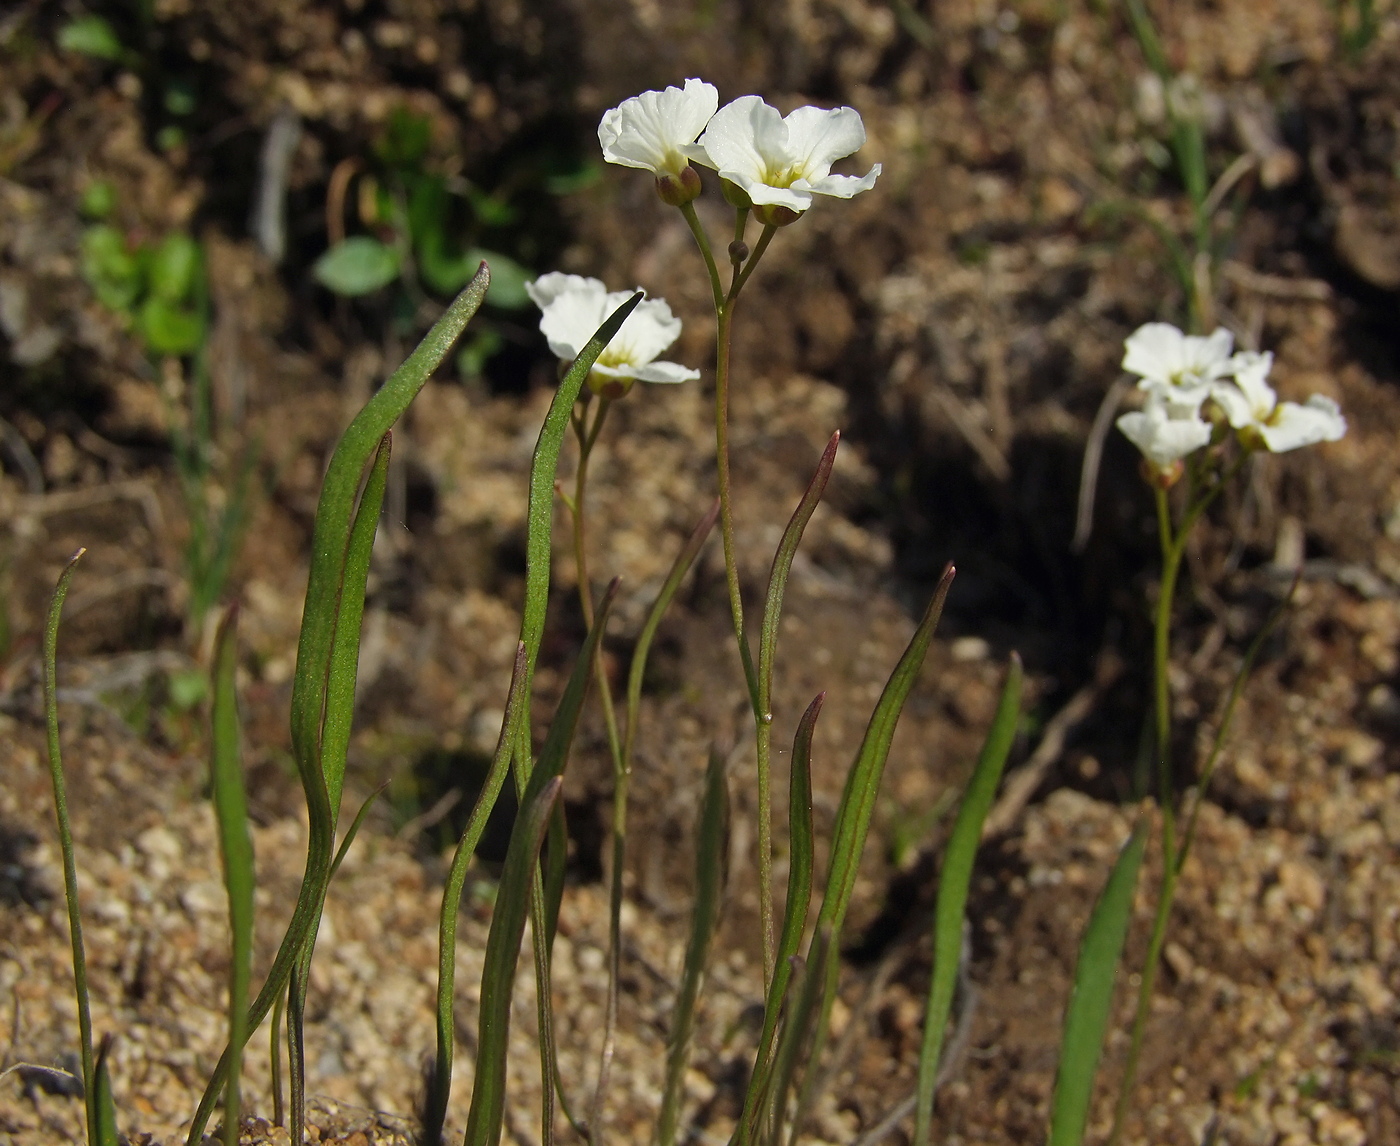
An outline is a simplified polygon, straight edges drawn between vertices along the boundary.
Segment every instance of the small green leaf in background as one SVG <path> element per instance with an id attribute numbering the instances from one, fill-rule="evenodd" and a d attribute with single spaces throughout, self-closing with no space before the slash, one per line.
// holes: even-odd
<path id="1" fill-rule="evenodd" d="M 192 353 L 202 344 L 204 333 L 204 321 L 197 312 L 177 307 L 155 296 L 150 296 L 143 302 L 137 317 L 138 331 L 150 351 L 162 355 L 183 355 Z"/>
<path id="2" fill-rule="evenodd" d="M 336 244 L 319 258 L 312 269 L 317 281 L 337 294 L 353 297 L 369 294 L 395 280 L 399 275 L 401 259 L 397 249 L 368 236 L 353 236 Z"/>
<path id="3" fill-rule="evenodd" d="M 114 1037 L 108 1034 L 101 1042 L 96 1064 L 94 1106 L 96 1117 L 95 1125 L 90 1134 L 90 1138 L 98 1146 L 118 1146 L 120 1139 L 118 1134 L 116 1112 L 108 1061 Z"/>
<path id="4" fill-rule="evenodd" d="M 168 234 L 151 253 L 148 268 L 148 287 L 153 296 L 171 304 L 182 303 L 190 297 L 196 281 L 200 260 L 199 246 L 187 233 L 175 231 Z"/>
<path id="5" fill-rule="evenodd" d="M 188 711 L 205 698 L 209 691 L 209 680 L 203 672 L 195 668 L 180 670 L 170 673 L 167 683 L 170 704 L 180 711 Z"/>
<path id="6" fill-rule="evenodd" d="M 1078 1146 L 1083 1141 L 1095 1079 L 1111 1008 L 1118 967 L 1132 914 L 1133 898 L 1147 838 L 1146 824 L 1140 820 L 1118 858 L 1092 914 L 1083 936 L 1072 992 L 1065 1019 L 1057 1078 L 1052 1100 L 1049 1146 Z"/>
<path id="7" fill-rule="evenodd" d="M 138 258 L 129 250 L 124 235 L 116 228 L 107 224 L 99 224 L 86 229 L 81 237 L 80 254 L 82 275 L 102 303 L 110 309 L 121 312 L 128 311 L 135 303 L 141 288 L 141 270 Z"/>
<path id="8" fill-rule="evenodd" d="M 106 180 L 95 180 L 84 189 L 80 202 L 80 210 L 84 217 L 95 220 L 105 219 L 110 216 L 116 205 L 116 192 L 111 182 Z"/>
<path id="9" fill-rule="evenodd" d="M 124 55 L 124 49 L 108 21 L 97 15 L 83 15 L 62 26 L 58 34 L 57 41 L 59 48 L 94 58 L 117 62 Z"/>

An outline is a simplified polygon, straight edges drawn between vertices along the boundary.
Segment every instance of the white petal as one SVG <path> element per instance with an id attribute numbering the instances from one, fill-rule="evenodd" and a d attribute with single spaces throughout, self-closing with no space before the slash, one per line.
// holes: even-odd
<path id="1" fill-rule="evenodd" d="M 649 91 L 627 100 L 604 115 L 597 131 L 606 161 L 621 165 L 650 170 L 658 174 L 679 172 L 687 161 L 686 149 L 702 131 L 718 106 L 718 93 L 713 85 L 692 78 L 686 80 L 684 89 L 671 86 L 661 92 Z"/>
<path id="2" fill-rule="evenodd" d="M 861 177 L 838 175 L 828 175 L 810 184 L 810 190 L 815 193 L 846 199 L 872 188 L 882 170 L 882 164 L 876 163 L 866 175 Z"/>
<path id="3" fill-rule="evenodd" d="M 813 183 L 828 175 L 834 161 L 854 153 L 865 143 L 866 134 L 861 117 L 854 108 L 844 107 L 828 110 L 805 105 L 794 110 L 783 121 L 787 129 L 786 153 L 808 181 Z"/>
<path id="4" fill-rule="evenodd" d="M 767 157 L 759 148 L 760 136 L 770 149 L 776 138 L 785 143 L 786 129 L 778 112 L 758 96 L 753 95 L 738 98 L 717 111 L 710 121 L 699 141 L 705 158 L 695 157 L 741 185 L 762 182 L 767 169 Z"/>
<path id="5" fill-rule="evenodd" d="M 753 203 L 760 205 L 775 205 L 787 207 L 800 214 L 812 205 L 812 194 L 798 183 L 789 188 L 774 187 L 766 183 L 745 178 L 738 173 L 721 170 L 720 175 L 741 187 L 749 196 Z"/>
<path id="6" fill-rule="evenodd" d="M 1255 420 L 1263 420 L 1269 417 L 1277 404 L 1277 394 L 1266 380 L 1274 361 L 1272 353 L 1241 352 L 1231 357 L 1229 365 L 1236 384 L 1250 402 Z"/>
<path id="7" fill-rule="evenodd" d="M 1211 426 L 1193 414 L 1186 417 L 1169 417 L 1165 404 L 1153 394 L 1143 410 L 1122 415 L 1117 420 L 1116 425 L 1151 462 L 1163 469 L 1208 443 L 1211 435 Z"/>
<path id="8" fill-rule="evenodd" d="M 679 383 L 700 378 L 700 372 L 668 361 L 653 361 L 637 368 L 636 377 L 643 381 L 654 383 Z"/>
<path id="9" fill-rule="evenodd" d="M 625 321 L 610 346 L 609 357 L 615 361 L 622 359 L 637 365 L 651 362 L 674 343 L 681 333 L 681 321 L 673 315 L 667 303 L 660 299 L 643 300 Z"/>
<path id="10" fill-rule="evenodd" d="M 1207 337 L 1186 336 L 1184 340 L 1185 361 L 1182 368 L 1195 374 L 1201 381 L 1210 382 L 1229 373 L 1233 336 L 1228 329 L 1219 328 Z"/>
<path id="11" fill-rule="evenodd" d="M 1213 385 L 1209 394 L 1224 412 L 1230 425 L 1237 430 L 1255 423 L 1255 409 L 1248 397 L 1232 382 Z"/>
<path id="12" fill-rule="evenodd" d="M 570 360 L 577 356 L 610 311 L 606 307 L 608 296 L 603 283 L 598 280 L 553 272 L 527 285 L 527 291 L 542 311 L 540 327 L 548 342 L 552 353 L 563 360 Z"/>
<path id="13" fill-rule="evenodd" d="M 1184 336 L 1178 328 L 1166 323 L 1149 323 L 1140 327 L 1125 340 L 1125 353 L 1122 363 L 1122 368 L 1147 380 L 1168 383 L 1180 369 L 1184 359 Z"/>
<path id="14" fill-rule="evenodd" d="M 1336 403 L 1330 399 L 1314 395 L 1305 406 L 1290 402 L 1282 403 L 1269 423 L 1259 426 L 1260 433 L 1271 452 L 1283 452 L 1325 441 L 1337 441 L 1346 433 L 1346 424 Z"/>
<path id="15" fill-rule="evenodd" d="M 556 298 L 565 293 L 593 290 L 605 291 L 605 286 L 599 280 L 561 272 L 550 272 L 525 285 L 526 292 L 541 310 L 547 308 Z"/>

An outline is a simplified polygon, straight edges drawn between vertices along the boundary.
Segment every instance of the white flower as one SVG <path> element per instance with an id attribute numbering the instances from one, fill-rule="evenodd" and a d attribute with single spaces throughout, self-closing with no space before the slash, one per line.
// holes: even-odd
<path id="1" fill-rule="evenodd" d="M 1179 403 L 1172 400 L 1173 396 L 1160 390 L 1149 391 L 1144 409 L 1125 414 L 1117 418 L 1116 425 L 1158 471 L 1167 471 L 1183 458 L 1209 442 L 1211 437 L 1211 425 L 1200 417 L 1198 407 L 1190 403 Z"/>
<path id="2" fill-rule="evenodd" d="M 828 110 L 804 105 L 785 117 L 757 96 L 744 96 L 721 108 L 710 120 L 693 157 L 742 189 L 754 204 L 785 207 L 796 213 L 809 208 L 814 193 L 847 199 L 872 187 L 882 168 L 878 163 L 863 177 L 830 174 L 833 162 L 858 150 L 867 138 L 860 114 L 849 106 Z"/>
<path id="3" fill-rule="evenodd" d="M 1346 423 L 1336 402 L 1316 394 L 1303 405 L 1286 401 L 1281 403 L 1267 380 L 1273 361 L 1273 353 L 1240 352 L 1231 361 L 1235 381 L 1218 384 L 1212 388 L 1212 396 L 1225 413 L 1229 423 L 1247 439 L 1258 438 L 1271 452 L 1282 452 L 1325 441 L 1337 441 L 1346 433 Z"/>
<path id="4" fill-rule="evenodd" d="M 590 374 L 590 387 L 609 397 L 622 397 L 636 380 L 673 384 L 701 377 L 698 371 L 656 358 L 678 339 L 682 326 L 663 299 L 647 299 L 639 303 L 598 358 Z M 634 291 L 608 292 L 604 284 L 596 279 L 553 271 L 526 285 L 526 290 L 542 312 L 540 327 L 553 353 L 564 361 L 574 360 L 605 319 L 630 298 Z"/>
<path id="5" fill-rule="evenodd" d="M 1199 405 L 1208 396 L 1215 381 L 1229 374 L 1233 339 L 1228 329 L 1218 329 L 1208 337 L 1189 336 L 1167 323 L 1149 323 L 1140 327 L 1125 341 L 1124 370 L 1140 376 L 1139 388 L 1148 390 L 1164 388 L 1172 392 L 1172 402 Z"/>
<path id="6" fill-rule="evenodd" d="M 606 162 L 652 171 L 658 177 L 670 176 L 679 177 L 695 156 L 694 142 L 716 111 L 718 104 L 718 90 L 711 84 L 692 78 L 686 80 L 683 90 L 672 85 L 661 92 L 649 91 L 628 99 L 605 113 L 597 129 Z"/>

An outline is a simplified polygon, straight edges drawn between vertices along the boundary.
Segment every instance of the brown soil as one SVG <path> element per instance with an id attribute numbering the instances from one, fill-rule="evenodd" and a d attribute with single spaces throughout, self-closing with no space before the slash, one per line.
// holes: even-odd
<path id="1" fill-rule="evenodd" d="M 74 1066 L 77 1038 L 37 688 L 39 623 L 58 568 L 85 544 L 61 643 L 65 735 L 98 1032 L 111 1032 L 121 1129 L 163 1140 L 180 1132 L 220 1046 L 227 942 L 198 716 L 170 705 L 164 682 L 201 652 L 183 626 L 185 520 L 168 439 L 179 365 L 153 364 L 80 276 L 81 195 L 98 178 L 117 189 L 116 222 L 135 237 L 187 226 L 203 240 L 212 283 L 211 377 L 227 459 L 260 442 L 253 519 L 229 589 L 242 603 L 243 693 L 260 888 L 259 959 L 267 966 L 305 854 L 285 716 L 321 465 L 352 411 L 413 340 L 385 301 L 338 302 L 312 282 L 332 170 L 369 152 L 393 109 L 406 105 L 433 122 L 433 163 L 492 192 L 507 186 L 518 217 L 491 241 L 536 270 L 562 268 L 664 295 L 687 324 L 676 360 L 712 365 L 706 282 L 684 226 L 640 174 L 613 168 L 568 194 L 547 192 L 541 173 L 594 160 L 597 117 L 627 95 L 701 74 L 732 96 L 857 106 L 884 174 L 871 194 L 820 205 L 777 239 L 755 278 L 737 327 L 733 438 L 740 559 L 748 600 L 758 600 L 776 539 L 831 431 L 845 435 L 835 477 L 793 570 L 774 707 L 780 745 L 815 692 L 829 689 L 815 753 L 818 830 L 825 833 L 868 712 L 944 562 L 960 569 L 941 632 L 897 736 L 849 929 L 838 1029 L 856 1034 L 816 1108 L 813 1139 L 854 1142 L 911 1091 L 930 960 L 927 927 L 943 825 L 929 815 L 968 772 L 1014 647 L 1030 670 L 1025 761 L 1048 728 L 1065 732 L 1030 806 L 984 847 L 971 903 L 971 987 L 934 1131 L 946 1143 L 1024 1143 L 1042 1138 L 1077 938 L 1132 816 L 1156 538 L 1130 446 L 1108 440 L 1088 549 L 1070 553 L 1082 451 L 1131 329 L 1184 311 L 1155 226 L 1185 227 L 1185 196 L 1166 167 L 1159 99 L 1123 15 L 1084 0 L 915 4 L 825 0 L 779 5 L 602 0 L 346 0 L 342 4 L 158 0 L 139 68 L 104 64 L 53 47 L 71 9 L 29 0 L 0 18 L 0 521 L 8 640 L 0 667 L 0 993 L 13 1012 L 1 1065 Z M 1282 395 L 1337 397 L 1351 428 L 1339 444 L 1260 462 L 1201 530 L 1182 597 L 1174 673 L 1183 786 L 1205 752 L 1240 657 L 1300 566 L 1304 582 L 1244 696 L 1180 896 L 1127 1140 L 1138 1144 L 1400 1142 L 1396 1022 L 1400 1015 L 1400 465 L 1396 459 L 1400 24 L 1390 15 L 1359 54 L 1340 43 L 1331 7 L 1312 0 L 1173 0 L 1152 5 L 1173 66 L 1199 76 L 1207 93 L 1213 173 L 1254 152 L 1226 238 L 1215 313 L 1243 345 L 1274 349 Z M 530 312 L 491 314 L 507 348 L 467 382 L 444 369 L 397 432 L 392 520 L 375 548 L 350 798 L 395 779 L 337 880 L 312 976 L 307 1065 L 321 1141 L 407 1141 L 431 1044 L 437 902 L 457 808 L 444 805 L 494 742 L 519 620 L 525 477 L 554 368 Z M 648 1141 L 685 931 L 695 805 L 711 745 L 733 752 L 733 889 L 701 1019 L 687 1111 L 696 1141 L 727 1139 L 756 1033 L 752 766 L 718 551 L 709 549 L 663 630 L 648 691 L 633 799 L 623 1026 L 608 1129 L 618 1141 Z M 701 385 L 639 390 L 616 409 L 593 467 L 593 573 L 625 578 L 610 656 L 617 676 L 670 556 L 714 494 L 709 374 Z M 580 1102 L 594 1075 L 605 985 L 603 843 L 611 776 L 600 719 L 588 716 L 565 787 L 575 848 L 556 955 L 556 1013 L 565 1087 Z M 83 1107 L 54 1076 L 26 1066 L 0 1079 L 0 1138 L 20 1144 L 76 1139 Z M 282 107 L 302 121 L 287 181 L 289 247 L 277 266 L 247 236 L 261 139 Z M 490 865 L 468 892 L 459 947 L 458 1077 L 448 1128 L 465 1123 Z M 537 711 L 548 713 L 582 635 L 562 521 Z M 521 976 L 508 1135 L 537 1140 L 533 982 Z M 173 81 L 195 93 L 176 147 L 157 146 Z M 1113 1035 L 1091 1135 L 1100 1141 L 1127 1040 Z M 266 1057 L 250 1056 L 245 1094 L 270 1116 Z M 1128 960 L 1141 960 L 1153 901 L 1145 879 Z M 698 207 L 714 235 L 728 224 L 712 187 Z M 102 8 L 131 44 L 142 34 L 126 6 Z M 1061 729 L 1052 718 L 1078 697 L 1080 718 Z"/>

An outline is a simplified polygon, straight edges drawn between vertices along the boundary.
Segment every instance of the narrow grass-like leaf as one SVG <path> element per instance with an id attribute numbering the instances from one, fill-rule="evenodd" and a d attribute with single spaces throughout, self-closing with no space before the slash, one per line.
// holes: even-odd
<path id="1" fill-rule="evenodd" d="M 499 1142 L 504 1114 L 504 1091 L 511 997 L 525 919 L 536 896 L 537 858 L 578 723 L 592 669 L 595 653 L 620 584 L 614 579 L 599 604 L 594 625 L 585 640 L 521 800 L 521 812 L 511 836 L 488 939 L 480 995 L 478 1026 L 477 1068 L 465 1139 L 467 1146 L 495 1146 Z M 526 703 L 523 681 L 519 703 Z M 553 793 L 547 802 L 541 802 L 546 791 Z"/>
<path id="2" fill-rule="evenodd" d="M 121 1140 L 118 1133 L 116 1112 L 108 1061 L 114 1038 L 109 1034 L 103 1038 L 97 1054 L 95 1068 L 95 1091 L 93 1098 L 96 1119 L 93 1137 L 98 1146 L 118 1146 Z"/>
<path id="3" fill-rule="evenodd" d="M 455 1046 L 453 1012 L 455 985 L 456 934 L 462 893 L 468 868 L 498 795 L 508 775 L 512 751 L 511 735 L 525 685 L 525 645 L 518 643 L 504 715 L 492 764 L 467 822 L 450 866 L 444 890 L 439 923 L 439 966 L 436 1010 L 437 1048 L 433 1072 L 428 1085 L 423 1118 L 423 1146 L 435 1146 L 439 1143 L 450 1093 L 452 1064 Z"/>
<path id="4" fill-rule="evenodd" d="M 535 865 L 551 812 L 563 786 L 563 777 L 556 775 L 542 782 L 522 810 L 512 834 L 488 938 L 482 984 L 476 1081 L 464 1140 L 467 1146 L 492 1146 L 500 1141 L 505 1099 L 505 1073 L 508 1044 L 509 1010 L 518 956 L 531 898 Z"/>
<path id="5" fill-rule="evenodd" d="M 526 647 L 526 683 L 522 711 L 517 718 L 514 738 L 518 780 L 530 771 L 530 688 L 545 625 L 551 573 L 554 497 L 559 455 L 582 386 L 596 360 L 644 296 L 638 291 L 606 319 L 565 373 L 554 396 L 539 435 L 532 460 L 527 508 L 525 592 L 520 639 Z"/>
<path id="6" fill-rule="evenodd" d="M 833 933 L 833 950 L 839 942 L 840 932 L 848 908 L 883 771 L 898 719 L 924 660 L 954 576 L 954 566 L 948 564 L 915 633 L 890 678 L 876 706 L 846 782 L 837 815 L 827 881 L 817 925 L 830 925 Z"/>
<path id="7" fill-rule="evenodd" d="M 237 609 L 229 608 L 216 636 L 212 705 L 211 770 L 213 801 L 217 819 L 225 884 L 228 897 L 231 940 L 229 980 L 229 1044 L 231 1056 L 225 1095 L 225 1146 L 237 1146 L 241 1110 L 240 1083 L 242 1051 L 247 1039 L 247 1005 L 251 975 L 254 899 L 254 858 L 250 835 L 240 742 L 241 736 L 235 684 L 237 660 Z"/>
<path id="8" fill-rule="evenodd" d="M 779 1019 L 787 994 L 795 957 L 803 935 L 810 904 L 814 858 L 814 835 L 812 811 L 811 764 L 812 740 L 816 722 L 825 699 L 825 692 L 817 695 L 803 714 L 794 737 L 789 792 L 789 873 L 785 908 L 773 979 L 767 992 L 763 1026 L 736 1138 L 736 1146 L 740 1146 L 750 1140 L 763 1096 L 768 1092 L 775 1051 Z"/>
<path id="9" fill-rule="evenodd" d="M 695 1015 L 711 945 L 718 927 L 728 872 L 730 806 L 723 755 L 712 752 L 706 775 L 696 842 L 696 880 L 691 931 L 680 986 L 674 1003 L 662 1104 L 656 1131 L 656 1146 L 674 1146 L 679 1122 L 684 1083 L 694 1029 Z"/>
<path id="10" fill-rule="evenodd" d="M 786 1016 L 778 1045 L 772 1082 L 767 1096 L 766 1109 L 760 1116 L 764 1120 L 760 1141 L 775 1144 L 781 1141 L 791 1088 L 799 1066 L 804 1062 L 804 1050 L 811 1051 L 809 1045 L 820 1018 L 825 990 L 823 969 L 836 964 L 827 957 L 832 955 L 833 935 L 829 927 L 821 926 L 813 937 L 808 959 L 802 968 L 801 985 L 790 1011 Z M 818 1065 L 815 1055 L 809 1053 L 805 1060 L 809 1074 L 814 1073 Z"/>
<path id="11" fill-rule="evenodd" d="M 992 805 L 1015 736 L 1019 719 L 1023 673 L 1020 657 L 1013 652 L 1001 698 L 990 729 L 967 787 L 942 860 L 933 930 L 933 967 L 919 1062 L 914 1145 L 925 1146 L 929 1139 L 934 1095 L 945 1030 L 957 981 L 962 945 L 964 912 L 983 823 Z"/>
<path id="12" fill-rule="evenodd" d="M 820 1073 L 815 1069 L 825 1046 L 838 978 L 837 951 L 884 769 L 898 720 L 925 658 L 955 574 L 954 565 L 948 563 L 912 639 L 892 673 L 876 705 L 845 784 L 834 828 L 826 884 L 816 922 L 817 929 L 829 928 L 832 938 L 824 956 L 825 967 L 810 958 L 806 974 L 824 985 L 821 1009 L 813 1036 L 809 1070 L 805 1076 L 792 1129 L 794 1139 L 815 1097 L 814 1084 Z"/>
<path id="13" fill-rule="evenodd" d="M 286 990 L 278 993 L 273 1007 L 270 1028 L 270 1068 L 273 1105 L 273 1123 L 279 1127 L 285 1125 L 285 1104 L 281 1063 L 282 1032 L 286 1005 Z"/>
<path id="14" fill-rule="evenodd" d="M 347 751 L 353 719 L 362 620 L 368 572 L 386 487 L 392 439 L 387 431 L 380 441 L 355 512 L 346 546 L 328 668 L 319 757 L 332 842 L 340 807 Z M 314 949 L 334 861 L 332 857 L 318 885 L 318 893 L 290 981 L 288 996 L 289 1023 L 290 1133 L 294 1146 L 303 1143 L 305 1122 L 304 1011 Z"/>
<path id="15" fill-rule="evenodd" d="M 792 564 L 806 526 L 814 513 L 829 480 L 840 440 L 839 430 L 830 437 L 814 475 L 780 539 L 771 568 L 761 625 L 757 676 L 758 700 L 756 739 L 758 807 L 759 900 L 765 983 L 777 974 L 781 957 L 774 953 L 772 889 L 771 790 L 772 682 L 782 605 Z"/>
<path id="16" fill-rule="evenodd" d="M 1083 1140 L 1096 1075 L 1111 1008 L 1117 972 L 1132 913 L 1133 898 L 1147 838 L 1146 822 L 1140 820 L 1119 856 L 1089 920 L 1082 942 L 1064 1025 L 1057 1077 L 1052 1100 L 1048 1146 L 1078 1146 Z"/>
<path id="17" fill-rule="evenodd" d="M 386 435 L 430 377 L 481 304 L 490 280 L 485 264 L 420 343 L 353 420 L 334 451 L 323 484 L 313 531 L 311 564 L 299 643 L 291 709 L 293 753 L 308 806 L 308 846 L 305 872 L 291 920 L 264 984 L 249 1009 L 248 1030 L 256 1029 L 288 983 L 295 964 L 319 918 L 333 860 L 334 825 L 326 779 L 320 760 L 321 738 L 349 544 L 356 507 L 356 496 L 365 470 Z M 228 1071 L 228 1047 L 210 1077 L 187 1134 L 187 1146 L 198 1146 Z"/>
<path id="18" fill-rule="evenodd" d="M 815 959 L 819 953 L 826 968 L 821 980 L 821 1002 L 810 1044 L 805 1056 L 805 1070 L 788 1133 L 788 1146 L 795 1145 L 816 1101 L 820 1086 L 829 1078 L 822 1066 L 839 980 L 840 964 L 834 937 L 820 952 L 813 952 L 806 971 L 815 985 L 822 966 Z M 781 1140 L 777 1135 L 781 1128 L 775 1125 L 774 1146 Z M 819 924 L 818 935 L 823 932 Z"/>
<path id="19" fill-rule="evenodd" d="M 390 784 L 386 781 L 369 794 L 362 803 L 345 834 L 338 848 L 329 873 L 332 880 L 338 872 L 365 819 L 376 801 Z"/>
<path id="20" fill-rule="evenodd" d="M 392 435 L 385 433 L 376 452 L 352 524 L 343 570 L 339 609 L 336 617 L 328 672 L 320 760 L 333 821 L 338 818 L 349 742 L 353 720 L 361 631 L 368 574 L 384 499 L 392 447 Z"/>
<path id="21" fill-rule="evenodd" d="M 62 609 L 78 562 L 86 548 L 78 550 L 63 569 L 51 598 L 43 639 L 43 688 L 47 735 L 47 746 L 60 848 L 63 861 L 65 898 L 69 922 L 73 969 L 79 1022 L 80 1049 L 89 1140 L 91 1146 L 98 1146 L 93 1039 L 85 955 L 79 904 L 75 855 L 61 754 L 57 704 L 56 661 L 58 632 Z"/>

